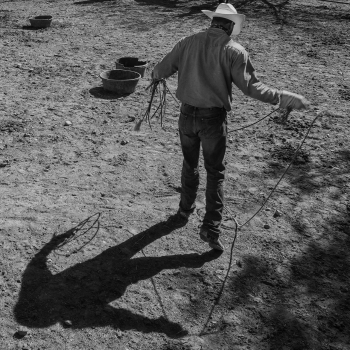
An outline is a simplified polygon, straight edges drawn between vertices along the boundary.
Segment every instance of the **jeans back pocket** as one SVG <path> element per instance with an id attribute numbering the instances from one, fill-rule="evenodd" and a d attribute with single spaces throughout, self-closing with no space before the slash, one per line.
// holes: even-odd
<path id="1" fill-rule="evenodd" d="M 201 119 L 201 129 L 200 136 L 206 138 L 217 138 L 222 137 L 227 135 L 227 119 L 226 112 L 222 114 L 210 117 L 202 118 Z"/>

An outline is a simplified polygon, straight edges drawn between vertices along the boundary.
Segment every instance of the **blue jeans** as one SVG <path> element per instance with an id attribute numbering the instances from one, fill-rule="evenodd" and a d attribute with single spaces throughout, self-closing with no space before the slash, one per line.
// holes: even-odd
<path id="1" fill-rule="evenodd" d="M 180 206 L 184 211 L 193 211 L 195 207 L 195 201 L 199 184 L 199 173 L 198 168 L 200 145 L 202 145 L 204 163 L 207 174 L 206 199 L 206 211 L 203 222 L 202 227 L 206 229 L 213 238 L 219 237 L 222 218 L 224 194 L 223 193 L 223 186 L 225 174 L 225 169 L 224 160 L 226 149 L 227 125 L 227 114 L 225 110 L 220 108 L 198 108 L 183 104 L 181 110 L 179 121 L 179 132 L 183 155 L 184 156 L 181 178 L 181 185 L 182 183 Z"/>

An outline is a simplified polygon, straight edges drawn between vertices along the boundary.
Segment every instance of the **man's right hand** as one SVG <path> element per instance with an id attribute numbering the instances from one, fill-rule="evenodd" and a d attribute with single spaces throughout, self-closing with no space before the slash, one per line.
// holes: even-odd
<path id="1" fill-rule="evenodd" d="M 304 96 L 297 94 L 284 90 L 283 90 L 280 96 L 280 108 L 287 109 L 292 110 L 290 109 L 295 109 L 299 110 L 304 109 L 309 109 L 310 107 L 310 103 Z"/>

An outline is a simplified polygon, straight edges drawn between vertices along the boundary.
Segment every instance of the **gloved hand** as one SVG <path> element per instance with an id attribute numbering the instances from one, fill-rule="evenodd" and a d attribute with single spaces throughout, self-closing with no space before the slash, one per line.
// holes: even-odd
<path id="1" fill-rule="evenodd" d="M 309 109 L 310 107 L 310 103 L 304 96 L 297 94 L 284 90 L 283 90 L 280 96 L 280 106 L 278 107 L 285 109 L 290 109 L 288 110 L 295 109 L 299 110 L 302 109 Z"/>

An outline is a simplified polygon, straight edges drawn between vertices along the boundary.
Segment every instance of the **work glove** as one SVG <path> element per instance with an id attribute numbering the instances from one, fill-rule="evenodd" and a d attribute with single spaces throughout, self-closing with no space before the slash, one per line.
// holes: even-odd
<path id="1" fill-rule="evenodd" d="M 279 107 L 284 109 L 291 110 L 295 109 L 299 110 L 304 109 L 309 109 L 310 107 L 310 103 L 304 96 L 290 92 L 289 91 L 283 90 L 280 96 L 280 103 Z"/>

